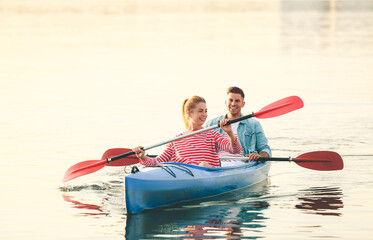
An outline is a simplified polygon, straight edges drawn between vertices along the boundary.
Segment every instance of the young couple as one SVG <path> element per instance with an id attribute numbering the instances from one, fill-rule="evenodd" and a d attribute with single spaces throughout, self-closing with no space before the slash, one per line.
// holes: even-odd
<path id="1" fill-rule="evenodd" d="M 229 87 L 227 91 L 227 96 L 225 102 L 227 110 L 227 114 L 213 119 L 207 122 L 206 127 L 216 125 L 220 122 L 219 129 L 206 131 L 177 141 L 169 143 L 161 155 L 155 158 L 151 158 L 146 156 L 142 146 L 137 147 L 133 149 L 139 159 L 141 164 L 148 166 L 155 165 L 160 162 L 177 162 L 202 166 L 207 167 L 216 167 L 220 166 L 219 156 L 249 156 L 249 161 L 256 160 L 261 157 L 271 157 L 271 151 L 266 138 L 262 127 L 257 120 L 251 118 L 229 125 L 225 124 L 230 120 L 241 117 L 241 110 L 245 104 L 244 98 L 245 96 L 243 90 L 237 87 Z M 177 135 L 180 136 L 198 130 L 203 129 L 203 125 L 207 118 L 207 111 L 206 102 L 202 97 L 194 96 L 188 99 L 185 99 L 182 105 L 182 117 L 187 131 Z"/>

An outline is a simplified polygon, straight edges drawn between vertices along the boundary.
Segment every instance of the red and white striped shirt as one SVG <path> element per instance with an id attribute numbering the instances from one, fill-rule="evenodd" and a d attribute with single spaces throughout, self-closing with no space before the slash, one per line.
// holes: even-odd
<path id="1" fill-rule="evenodd" d="M 140 163 L 147 166 L 155 165 L 161 162 L 178 162 L 187 164 L 198 165 L 202 162 L 206 162 L 215 167 L 219 167 L 220 165 L 219 157 L 216 150 L 223 150 L 227 152 L 234 153 L 239 153 L 243 151 L 237 137 L 235 142 L 232 143 L 222 135 L 214 130 L 209 131 L 204 132 L 173 142 L 169 143 L 166 148 L 161 155 L 155 158 L 146 157 L 145 161 L 140 160 Z M 178 135 L 179 136 L 189 133 L 193 131 L 187 131 Z"/>

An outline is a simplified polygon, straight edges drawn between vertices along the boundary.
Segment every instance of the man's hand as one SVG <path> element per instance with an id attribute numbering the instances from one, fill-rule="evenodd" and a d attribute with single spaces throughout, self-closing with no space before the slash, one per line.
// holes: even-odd
<path id="1" fill-rule="evenodd" d="M 264 152 L 259 153 L 261 154 L 256 153 L 248 154 L 245 156 L 249 158 L 248 160 L 249 162 L 258 160 L 259 158 L 264 157 L 269 157 L 268 153 L 263 151 Z"/>

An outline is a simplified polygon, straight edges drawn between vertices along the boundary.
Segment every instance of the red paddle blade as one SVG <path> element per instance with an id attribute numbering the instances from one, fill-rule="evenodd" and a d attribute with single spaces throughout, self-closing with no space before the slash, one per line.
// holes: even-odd
<path id="1" fill-rule="evenodd" d="M 107 164 L 106 160 L 87 160 L 89 161 L 84 161 L 76 164 L 70 167 L 66 172 L 63 179 L 63 182 L 66 182 L 81 176 L 86 175 L 99 170 L 104 167 Z"/>
<path id="2" fill-rule="evenodd" d="M 338 153 L 330 151 L 319 151 L 315 152 L 311 152 L 305 153 L 297 157 L 292 159 L 295 163 L 305 168 L 316 170 L 326 171 L 335 170 L 342 170 L 344 166 L 343 161 L 341 157 Z"/>
<path id="3" fill-rule="evenodd" d="M 268 118 L 276 117 L 290 112 L 301 108 L 304 106 L 303 101 L 297 96 L 290 96 L 277 101 L 270 104 L 263 108 L 258 112 L 257 113 L 253 113 L 254 117 L 263 119 Z"/>
<path id="4" fill-rule="evenodd" d="M 124 166 L 131 165 L 139 163 L 139 159 L 135 156 L 137 155 L 131 155 L 124 158 L 113 161 L 107 164 L 107 166 Z M 103 155 L 101 159 L 104 160 L 105 160 L 108 158 L 113 157 L 132 151 L 131 149 L 123 148 L 111 148 L 113 149 L 108 149 Z"/>
<path id="5" fill-rule="evenodd" d="M 110 157 L 118 156 L 119 155 L 132 151 L 131 149 L 121 148 L 113 148 L 106 150 L 101 159 L 102 160 L 90 160 L 81 162 L 74 165 L 69 168 L 64 175 L 63 182 L 66 182 L 81 176 L 89 174 L 97 171 L 106 166 L 121 166 L 132 165 L 138 163 L 139 159 L 134 155 L 128 156 L 122 159 L 118 159 L 118 160 L 107 163 L 106 159 Z"/>

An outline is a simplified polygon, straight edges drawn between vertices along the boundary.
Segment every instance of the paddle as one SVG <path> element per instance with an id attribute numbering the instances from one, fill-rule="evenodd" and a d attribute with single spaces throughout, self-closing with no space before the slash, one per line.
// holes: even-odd
<path id="1" fill-rule="evenodd" d="M 294 162 L 298 164 L 299 166 L 310 169 L 323 171 L 342 170 L 343 168 L 343 162 L 342 158 L 338 153 L 329 151 L 317 151 L 305 153 L 295 158 L 287 157 L 289 158 L 260 158 L 256 161 L 271 161 Z M 107 166 L 125 166 L 135 164 L 140 160 L 132 155 L 121 159 L 113 164 L 107 164 Z M 120 148 L 113 149 L 109 149 L 104 153 L 108 156 L 113 155 L 120 153 L 130 152 L 132 149 Z M 248 157 L 220 157 L 220 160 L 248 160 Z M 150 155 L 150 157 L 156 157 L 156 155 Z"/>
<path id="2" fill-rule="evenodd" d="M 231 124 L 237 122 L 253 117 L 260 118 L 267 118 L 276 117 L 293 111 L 303 107 L 303 101 L 299 97 L 295 96 L 291 96 L 272 103 L 261 109 L 259 112 L 250 114 L 233 120 L 229 120 L 227 124 Z M 64 175 L 63 182 L 66 182 L 73 179 L 81 176 L 86 175 L 99 170 L 108 164 L 112 164 L 112 162 L 135 154 L 133 151 L 130 151 L 113 157 L 109 156 L 100 160 L 90 160 L 78 163 L 69 168 Z M 162 142 L 143 148 L 146 150 L 153 148 L 197 134 L 214 129 L 219 127 L 219 124 L 213 126 L 196 131 Z"/>
<path id="3" fill-rule="evenodd" d="M 306 168 L 314 170 L 327 171 L 338 170 L 342 170 L 344 166 L 342 158 L 338 153 L 330 151 L 317 151 L 305 153 L 295 158 L 260 158 L 256 161 L 281 161 L 294 162 L 300 166 Z M 220 157 L 221 160 L 227 160 L 225 159 L 236 160 L 248 160 L 248 157 Z"/>

